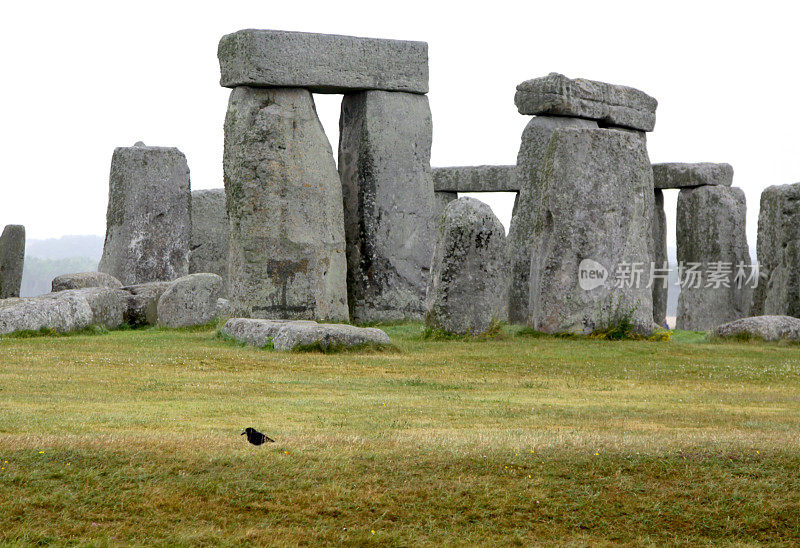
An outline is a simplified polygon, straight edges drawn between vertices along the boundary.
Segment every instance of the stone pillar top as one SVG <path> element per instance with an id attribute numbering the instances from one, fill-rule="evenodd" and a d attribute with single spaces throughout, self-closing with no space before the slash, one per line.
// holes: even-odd
<path id="1" fill-rule="evenodd" d="M 516 87 L 515 103 L 521 115 L 550 115 L 575 117 L 599 121 L 602 125 L 623 127 L 648 132 L 654 130 L 657 100 L 638 89 L 630 87 L 583 79 L 571 79 L 559 73 L 551 73 L 546 76 L 525 81 Z"/>
<path id="2" fill-rule="evenodd" d="M 273 30 L 245 29 L 223 36 L 218 47 L 222 86 L 231 88 L 239 86 L 264 87 L 301 87 L 319 93 L 347 93 L 366 90 L 400 91 L 424 94 L 428 92 L 428 51 L 426 42 L 407 41 Z"/>

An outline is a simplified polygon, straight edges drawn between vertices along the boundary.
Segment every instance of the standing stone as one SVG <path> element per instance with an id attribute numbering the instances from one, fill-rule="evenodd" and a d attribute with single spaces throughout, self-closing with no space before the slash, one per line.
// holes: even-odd
<path id="1" fill-rule="evenodd" d="M 585 334 L 605 327 L 623 315 L 642 333 L 651 333 L 653 325 L 652 289 L 648 286 L 652 244 L 653 189 L 652 172 L 644 141 L 633 134 L 615 130 L 562 128 L 554 132 L 541 163 L 536 192 L 537 202 L 533 226 L 533 247 L 530 278 L 530 326 L 547 333 L 568 332 Z M 637 264 L 641 270 L 639 278 L 624 275 L 626 270 L 632 274 Z"/>
<path id="2" fill-rule="evenodd" d="M 529 280 L 533 242 L 533 228 L 538 200 L 538 190 L 541 185 L 538 179 L 538 173 L 543 157 L 554 131 L 561 127 L 598 128 L 596 121 L 562 117 L 536 116 L 530 120 L 523 132 L 517 162 L 517 183 L 520 188 L 509 228 L 508 245 L 510 276 L 509 299 L 509 322 L 519 324 L 526 323 L 529 315 Z"/>
<path id="3" fill-rule="evenodd" d="M 707 330 L 749 315 L 752 291 L 744 282 L 741 288 L 737 288 L 736 276 L 740 265 L 744 268 L 745 276 L 749 275 L 751 263 L 745 229 L 746 224 L 746 205 L 744 192 L 739 188 L 720 186 L 704 186 L 680 191 L 677 206 L 677 257 L 679 265 L 683 266 L 676 324 L 677 329 L 694 330 Z M 694 263 L 696 269 L 689 270 Z M 692 271 L 701 273 L 696 276 Z"/>
<path id="4" fill-rule="evenodd" d="M 192 192 L 192 224 L 190 244 L 190 250 L 189 273 L 215 273 L 227 281 L 228 271 L 229 226 L 226 210 L 225 195 L 225 189 L 214 189 L 210 190 L 197 190 Z"/>
<path id="5" fill-rule="evenodd" d="M 504 228 L 489 206 L 473 198 L 463 197 L 449 204 L 441 223 L 439 236 L 435 247 L 431 276 L 427 291 L 426 307 L 427 311 L 426 324 L 430 327 L 453 333 L 463 334 L 467 333 L 478 334 L 486 332 L 494 322 L 505 320 L 507 303 L 507 274 L 505 254 L 506 241 Z"/>
<path id="6" fill-rule="evenodd" d="M 654 195 L 654 204 L 652 230 L 653 252 L 654 267 L 661 270 L 659 272 L 664 278 L 654 277 L 653 282 L 653 314 L 654 322 L 660 326 L 665 326 L 668 295 L 668 262 L 666 236 L 666 220 L 663 191 L 655 188 Z"/>
<path id="7" fill-rule="evenodd" d="M 348 299 L 352 321 L 359 323 L 423 318 L 424 302 L 435 231 L 436 209 L 430 166 L 432 131 L 431 113 L 426 96 L 399 92 L 368 91 L 344 96 L 340 126 L 339 165 L 344 201 L 344 216 L 347 245 Z"/>
<path id="8" fill-rule="evenodd" d="M 138 143 L 132 147 L 116 148 L 112 158 L 106 235 L 103 253 L 98 270 L 113 276 L 126 285 L 174 279 L 188 274 L 190 226 L 190 187 L 189 170 L 185 156 L 177 148 L 151 147 Z"/>
<path id="9" fill-rule="evenodd" d="M 0 237 L 0 299 L 19 297 L 25 256 L 25 227 L 21 225 L 6 225 Z"/>
<path id="10" fill-rule="evenodd" d="M 758 283 L 754 290 L 752 315 L 786 315 L 800 318 L 800 183 L 795 184 L 771 186 L 762 191 L 758 224 L 757 252 L 760 272 Z"/>
<path id="11" fill-rule="evenodd" d="M 301 89 L 237 87 L 231 93 L 225 125 L 224 175 L 230 231 L 229 295 L 232 314 L 264 318 L 343 320 L 348 319 L 344 225 L 341 186 L 329 142 L 318 119 L 311 92 Z"/>
<path id="12" fill-rule="evenodd" d="M 654 130 L 657 102 L 654 98 L 639 90 L 630 87 L 583 79 L 571 79 L 557 73 L 551 73 L 547 76 L 525 81 L 518 85 L 515 97 L 515 103 L 520 114 L 533 115 L 541 114 L 576 117 L 596 120 L 607 126 L 616 126 L 648 132 Z"/>

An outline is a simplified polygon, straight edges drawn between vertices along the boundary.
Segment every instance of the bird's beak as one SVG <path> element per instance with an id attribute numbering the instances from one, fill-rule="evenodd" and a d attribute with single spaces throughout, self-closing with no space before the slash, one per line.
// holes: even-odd
<path id="1" fill-rule="evenodd" d="M 243 432 L 239 435 L 245 435 L 246 433 L 247 432 Z"/>

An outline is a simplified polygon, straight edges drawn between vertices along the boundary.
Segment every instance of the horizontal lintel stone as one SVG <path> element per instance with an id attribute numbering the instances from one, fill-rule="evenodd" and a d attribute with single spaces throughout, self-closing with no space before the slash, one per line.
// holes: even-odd
<path id="1" fill-rule="evenodd" d="M 434 184 L 434 190 L 438 192 L 519 192 L 519 184 L 516 177 L 516 165 L 485 165 L 479 166 L 440 167 L 432 169 Z"/>
<path id="2" fill-rule="evenodd" d="M 725 163 L 658 163 L 653 165 L 654 187 L 658 189 L 677 189 L 704 186 L 731 186 L 734 172 L 732 165 Z"/>
<path id="3" fill-rule="evenodd" d="M 657 100 L 640 90 L 630 87 L 583 79 L 571 79 L 557 73 L 551 73 L 547 76 L 524 81 L 516 87 L 515 102 L 520 114 L 566 116 L 595 120 L 609 126 L 618 126 L 648 132 L 654 129 Z"/>
<path id="4" fill-rule="evenodd" d="M 428 92 L 428 48 L 426 42 L 382 39 L 298 32 L 246 29 L 223 36 L 218 47 L 222 86 L 231 88 L 239 86 L 264 87 L 301 87 L 317 93 L 347 93 L 366 90 L 400 91 L 424 94 Z"/>

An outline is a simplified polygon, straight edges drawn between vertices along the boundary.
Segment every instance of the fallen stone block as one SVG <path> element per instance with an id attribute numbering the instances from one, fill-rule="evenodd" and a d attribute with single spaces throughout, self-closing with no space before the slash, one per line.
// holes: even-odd
<path id="1" fill-rule="evenodd" d="M 92 325 L 93 317 L 92 309 L 84 296 L 77 294 L 65 294 L 61 292 L 56 294 L 49 294 L 32 298 L 13 298 L 0 300 L 0 334 L 7 334 L 22 331 L 39 331 L 45 329 L 63 333 L 82 329 Z"/>
<path id="2" fill-rule="evenodd" d="M 120 288 L 128 294 L 128 304 L 125 316 L 125 322 L 132 327 L 140 327 L 150 325 L 157 325 L 158 321 L 158 302 L 160 298 L 172 282 L 148 282 L 146 283 L 127 286 Z"/>
<path id="3" fill-rule="evenodd" d="M 428 327 L 456 334 L 481 334 L 487 332 L 495 322 L 506 321 L 508 274 L 506 264 L 506 245 L 505 230 L 489 206 L 474 198 L 463 197 L 447 205 L 434 252 L 426 302 L 426 323 Z"/>
<path id="4" fill-rule="evenodd" d="M 52 292 L 57 292 L 67 290 L 99 287 L 104 288 L 121 288 L 122 284 L 118 279 L 108 274 L 100 272 L 85 272 L 83 273 L 77 273 L 60 275 L 53 279 L 51 284 Z"/>
<path id="5" fill-rule="evenodd" d="M 189 170 L 185 156 L 177 148 L 151 147 L 138 143 L 132 147 L 115 148 L 111 166 L 106 238 L 103 253 L 98 270 L 114 276 L 126 285 L 155 281 L 168 281 L 188 274 L 189 240 L 191 227 Z"/>
<path id="6" fill-rule="evenodd" d="M 21 225 L 7 225 L 0 236 L 0 299 L 19 297 L 23 271 L 25 254 L 25 227 Z"/>
<path id="7" fill-rule="evenodd" d="M 434 190 L 438 192 L 519 192 L 519 184 L 516 177 L 516 165 L 484 165 L 477 166 L 439 167 L 432 169 Z"/>
<path id="8" fill-rule="evenodd" d="M 158 325 L 174 328 L 203 325 L 218 317 L 218 300 L 222 292 L 224 282 L 220 276 L 210 273 L 194 273 L 173 281 L 159 299 L 158 304 Z"/>
<path id="9" fill-rule="evenodd" d="M 732 186 L 733 172 L 732 165 L 725 163 L 658 163 L 653 165 L 654 187 L 658 189 L 677 189 L 704 186 Z"/>
<path id="10" fill-rule="evenodd" d="M 232 338 L 239 342 L 253 346 L 262 348 L 271 344 L 274 338 L 282 328 L 289 324 L 301 326 L 315 326 L 319 325 L 316 321 L 293 320 L 275 320 L 240 318 L 232 318 L 227 320 L 220 332 L 224 335 Z"/>
<path id="11" fill-rule="evenodd" d="M 711 337 L 728 338 L 754 338 L 769 341 L 787 340 L 792 341 L 800 341 L 800 319 L 788 316 L 767 315 L 743 318 L 714 328 L 710 333 Z"/>
<path id="12" fill-rule="evenodd" d="M 657 103 L 656 99 L 639 90 L 630 87 L 583 79 L 570 79 L 558 73 L 551 73 L 547 76 L 529 80 L 518 85 L 515 97 L 515 103 L 521 115 L 551 115 L 575 117 L 596 120 L 605 126 L 617 126 L 649 132 L 654 129 Z"/>
<path id="13" fill-rule="evenodd" d="M 344 324 L 324 324 L 310 325 L 291 322 L 283 326 L 273 338 L 274 349 L 280 351 L 289 351 L 304 347 L 313 347 L 324 351 L 340 348 L 355 347 L 363 345 L 390 345 L 391 341 L 385 332 L 376 328 L 362 328 Z"/>
<path id="14" fill-rule="evenodd" d="M 233 88 L 239 86 L 304 88 L 316 93 L 346 93 L 365 90 L 377 90 L 428 93 L 428 57 L 427 44 L 423 42 L 392 40 L 310 33 L 269 30 L 245 29 L 223 36 L 218 47 L 222 86 Z"/>

